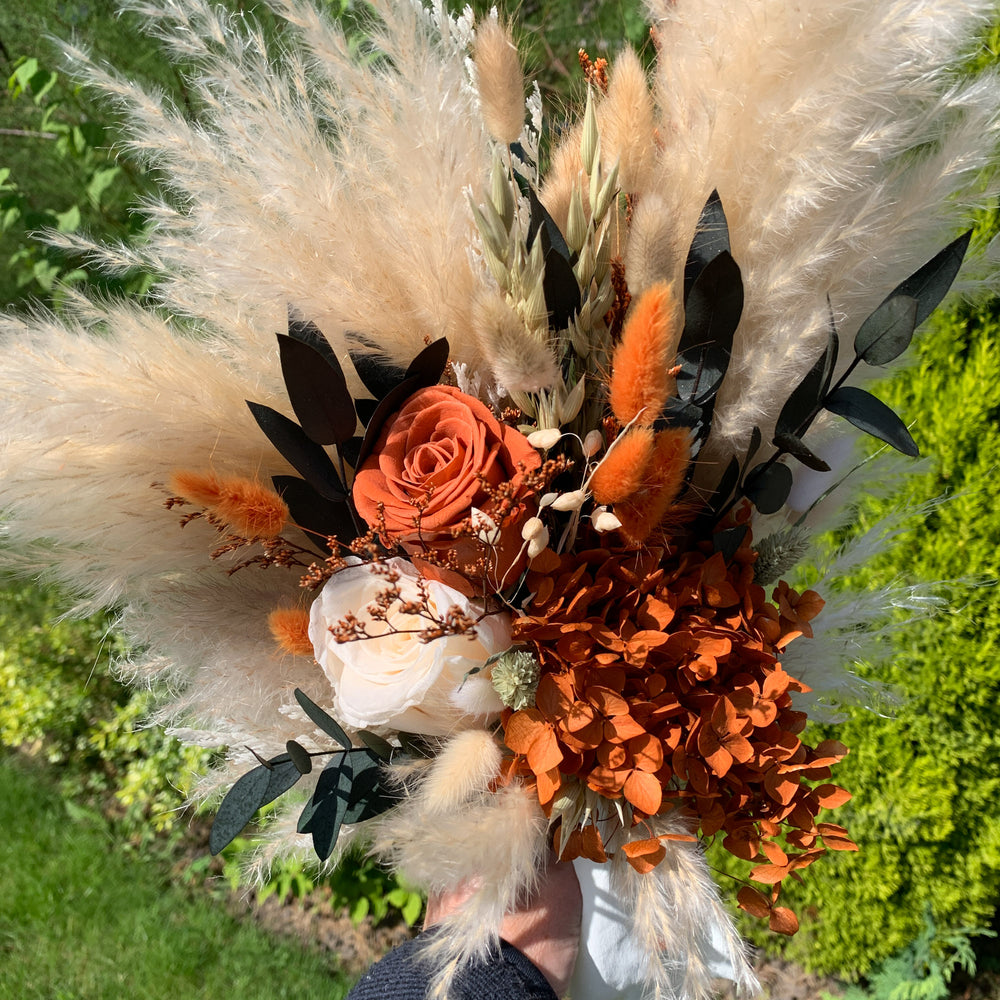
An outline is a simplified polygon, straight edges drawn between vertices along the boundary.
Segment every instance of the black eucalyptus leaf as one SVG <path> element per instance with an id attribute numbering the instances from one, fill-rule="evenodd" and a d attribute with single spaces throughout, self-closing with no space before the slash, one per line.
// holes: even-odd
<path id="1" fill-rule="evenodd" d="M 383 761 L 387 761 L 391 760 L 394 750 L 391 744 L 379 735 L 365 730 L 359 730 L 357 734 L 362 743 L 377 756 Z"/>
<path id="2" fill-rule="evenodd" d="M 302 775 L 308 775 L 312 770 L 312 759 L 309 753 L 296 740 L 290 740 L 286 742 L 286 751 L 291 761 Z"/>
<path id="3" fill-rule="evenodd" d="M 762 433 L 760 427 L 754 426 L 751 432 L 750 439 L 743 459 L 742 466 L 744 470 L 750 461 L 758 451 L 762 442 Z"/>
<path id="4" fill-rule="evenodd" d="M 657 431 L 679 426 L 692 428 L 698 426 L 704 420 L 704 412 L 702 408 L 694 403 L 684 400 L 679 397 L 671 397 L 666 402 L 659 416 L 653 423 L 653 429 Z"/>
<path id="5" fill-rule="evenodd" d="M 777 418 L 775 433 L 782 436 L 789 435 L 798 436 L 805 432 L 812 420 L 822 407 L 822 401 L 829 388 L 837 361 L 838 351 L 838 336 L 831 324 L 826 347 L 811 368 L 788 397 Z"/>
<path id="6" fill-rule="evenodd" d="M 846 419 L 861 430 L 883 441 L 904 454 L 913 457 L 919 456 L 919 449 L 903 422 L 890 407 L 863 389 L 847 386 L 838 389 L 828 397 L 825 403 L 826 409 Z"/>
<path id="7" fill-rule="evenodd" d="M 293 693 L 300 706 L 308 717 L 316 726 L 346 749 L 350 749 L 352 745 L 350 740 L 340 725 L 321 708 L 317 705 L 300 689 L 296 688 Z"/>
<path id="8" fill-rule="evenodd" d="M 915 326 L 919 326 L 934 310 L 944 297 L 957 276 L 972 236 L 973 231 L 969 230 L 957 238 L 929 261 L 897 286 L 887 298 L 898 296 L 912 297 L 919 303 L 916 312 Z"/>
<path id="9" fill-rule="evenodd" d="M 728 225 L 718 191 L 713 190 L 700 215 L 686 261 L 684 277 L 684 297 L 686 302 L 692 286 L 704 268 L 721 253 L 731 253 Z"/>
<path id="10" fill-rule="evenodd" d="M 354 399 L 355 408 L 362 425 L 366 428 L 370 425 L 372 418 L 377 410 L 379 405 L 380 400 L 367 399 Z"/>
<path id="11" fill-rule="evenodd" d="M 579 310 L 581 303 L 580 287 L 572 266 L 560 253 L 551 248 L 545 255 L 543 279 L 543 291 L 551 329 L 561 330 L 567 327 L 571 319 Z"/>
<path id="12" fill-rule="evenodd" d="M 220 804 L 210 831 L 209 846 L 212 855 L 216 855 L 235 839 L 250 821 L 264 802 L 271 779 L 271 767 L 259 765 L 240 777 L 235 783 Z"/>
<path id="13" fill-rule="evenodd" d="M 298 780 L 302 777 L 302 773 L 287 754 L 283 754 L 268 761 L 272 768 L 270 772 L 270 778 L 266 792 L 260 806 L 262 808 L 278 798 L 296 784 Z"/>
<path id="14" fill-rule="evenodd" d="M 733 557 L 745 538 L 748 530 L 747 525 L 739 525 L 715 533 L 712 537 L 714 551 L 722 553 L 727 562 Z"/>
<path id="15" fill-rule="evenodd" d="M 335 537 L 345 544 L 350 544 L 359 534 L 347 499 L 336 501 L 324 498 L 305 480 L 292 476 L 276 476 L 271 478 L 275 489 L 288 507 L 292 522 L 307 534 L 311 542 L 326 553 L 331 551 L 327 541 L 327 537 Z"/>
<path id="16" fill-rule="evenodd" d="M 739 483 L 740 466 L 738 461 L 734 456 L 728 464 L 716 486 L 713 501 L 713 506 L 716 511 L 720 510 Z"/>
<path id="17" fill-rule="evenodd" d="M 793 482 L 792 471 L 778 461 L 771 464 L 762 463 L 754 467 L 748 475 L 743 486 L 744 493 L 762 515 L 777 512 L 788 499 Z"/>
<path id="18" fill-rule="evenodd" d="M 290 310 L 288 320 L 288 336 L 311 347 L 323 356 L 324 360 L 333 367 L 339 368 L 340 364 L 332 347 L 329 342 L 316 325 L 309 321 L 295 318 Z"/>
<path id="19" fill-rule="evenodd" d="M 348 335 L 350 342 L 364 346 L 349 349 L 349 355 L 360 380 L 376 401 L 382 398 L 406 377 L 406 370 L 389 362 L 379 353 L 380 349 L 376 342 L 354 333 Z"/>
<path id="20" fill-rule="evenodd" d="M 557 224 L 539 200 L 535 191 L 529 187 L 528 194 L 530 209 L 529 227 L 526 242 L 526 248 L 530 252 L 534 241 L 540 230 L 543 232 L 543 249 L 548 257 L 548 251 L 553 251 L 568 262 L 572 262 L 573 258 L 565 239 Z"/>
<path id="21" fill-rule="evenodd" d="M 788 433 L 784 434 L 776 434 L 773 439 L 774 445 L 782 451 L 791 455 L 814 471 L 825 472 L 830 471 L 829 465 L 823 460 L 814 454 L 802 440 L 794 434 Z"/>
<path id="22" fill-rule="evenodd" d="M 351 468 L 356 469 L 358 465 L 358 459 L 363 441 L 363 437 L 359 435 L 353 437 L 341 445 L 339 449 L 343 459 Z"/>
<path id="23" fill-rule="evenodd" d="M 248 406 L 258 425 L 279 452 L 320 495 L 330 500 L 345 500 L 347 492 L 330 457 L 322 447 L 308 437 L 299 425 L 284 415 L 265 405 L 247 401 Z"/>
<path id="24" fill-rule="evenodd" d="M 678 350 L 678 360 L 682 367 L 678 377 L 679 396 L 702 405 L 715 395 L 728 367 L 734 337 L 742 312 L 744 297 L 740 268 L 727 251 L 723 251 L 705 266 L 693 284 L 686 303 L 685 324 Z"/>
<path id="25" fill-rule="evenodd" d="M 338 444 L 349 439 L 355 432 L 357 425 L 357 414 L 341 367 L 335 357 L 330 358 L 313 346 L 290 336 L 278 336 L 282 372 L 290 402 L 302 429 L 311 440 L 322 445 Z"/>
<path id="26" fill-rule="evenodd" d="M 405 374 L 405 379 L 417 379 L 420 383 L 419 388 L 424 388 L 438 384 L 447 365 L 450 351 L 450 346 L 447 338 L 442 337 L 432 342 L 419 352 L 410 363 Z"/>
<path id="27" fill-rule="evenodd" d="M 885 365 L 899 357 L 909 346 L 916 326 L 919 303 L 916 298 L 901 294 L 894 294 L 885 300 L 862 324 L 855 338 L 854 351 L 860 359 L 870 365 Z"/>

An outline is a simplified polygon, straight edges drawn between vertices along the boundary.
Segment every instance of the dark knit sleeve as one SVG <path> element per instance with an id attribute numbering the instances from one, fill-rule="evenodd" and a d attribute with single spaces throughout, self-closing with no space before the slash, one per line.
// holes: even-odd
<path id="1" fill-rule="evenodd" d="M 472 965 L 457 976 L 451 991 L 451 1000 L 559 1000 L 541 972 L 514 946 L 502 940 L 500 950 L 483 962 Z M 425 1000 L 431 977 L 430 967 L 418 957 L 424 939 L 420 936 L 397 947 L 371 968 L 359 981 L 345 1000 Z"/>

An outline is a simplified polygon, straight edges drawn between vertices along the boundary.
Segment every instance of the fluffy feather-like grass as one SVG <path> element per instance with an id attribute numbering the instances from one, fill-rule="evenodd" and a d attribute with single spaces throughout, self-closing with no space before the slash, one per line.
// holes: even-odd
<path id="1" fill-rule="evenodd" d="M 268 618 L 268 622 L 271 633 L 281 649 L 293 655 L 313 657 L 314 648 L 308 632 L 309 624 L 309 610 L 301 608 L 279 608 L 271 612 Z"/>
<path id="2" fill-rule="evenodd" d="M 671 505 L 680 492 L 690 460 L 690 443 L 688 430 L 681 428 L 659 431 L 655 436 L 652 456 L 646 468 L 644 484 L 616 506 L 615 513 L 622 525 L 621 531 L 630 544 L 641 545 L 666 517 Z"/>
<path id="3" fill-rule="evenodd" d="M 434 761 L 395 772 L 408 794 L 400 805 L 384 817 L 376 820 L 371 831 L 372 849 L 413 883 L 432 893 L 454 892 L 460 887 L 471 890 L 466 900 L 439 924 L 440 932 L 428 940 L 422 953 L 435 972 L 431 996 L 445 1000 L 455 973 L 468 962 L 484 958 L 498 946 L 502 918 L 533 891 L 548 847 L 545 832 L 548 824 L 535 795 L 516 783 L 494 790 L 492 786 L 499 772 L 499 753 L 489 733 L 462 733 L 446 743 Z M 442 824 L 447 824 L 447 837 L 441 837 Z"/>
<path id="4" fill-rule="evenodd" d="M 611 861 L 612 885 L 627 911 L 632 913 L 635 938 L 648 956 L 647 995 L 652 1000 L 704 1000 L 714 995 L 713 985 L 720 963 L 732 971 L 738 994 L 754 994 L 759 988 L 748 961 L 746 948 L 720 900 L 699 845 L 666 840 L 667 856 L 651 873 L 638 874 L 620 854 Z M 650 820 L 655 834 L 686 832 L 682 824 L 668 815 Z M 717 928 L 718 934 L 710 935 L 706 928 Z"/>
<path id="5" fill-rule="evenodd" d="M 286 525 L 289 514 L 288 507 L 277 493 L 258 482 L 241 476 L 220 477 L 213 472 L 204 473 L 187 470 L 178 470 L 171 474 L 170 484 L 172 492 L 192 503 L 206 507 L 235 531 L 248 539 L 277 537 Z"/>

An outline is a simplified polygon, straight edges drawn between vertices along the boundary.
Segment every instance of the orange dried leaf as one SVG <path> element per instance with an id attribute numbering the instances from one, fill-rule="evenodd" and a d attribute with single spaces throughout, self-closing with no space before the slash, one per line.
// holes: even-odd
<path id="1" fill-rule="evenodd" d="M 799 923 L 797 918 L 793 911 L 785 907 L 775 907 L 771 909 L 769 921 L 769 926 L 772 931 L 790 936 L 795 934 L 799 928 Z"/>
<path id="2" fill-rule="evenodd" d="M 756 889 L 750 886 L 744 886 L 737 892 L 737 902 L 739 907 L 753 916 L 762 919 L 769 916 L 771 909 L 769 901 Z"/>
<path id="3" fill-rule="evenodd" d="M 645 874 L 653 870 L 663 859 L 666 855 L 666 848 L 656 837 L 644 840 L 631 842 L 623 846 L 622 850 L 631 866 L 641 874 Z"/>
<path id="4" fill-rule="evenodd" d="M 765 864 L 756 866 L 749 872 L 749 877 L 755 881 L 763 884 L 772 885 L 780 882 L 789 874 L 786 865 Z"/>
<path id="5" fill-rule="evenodd" d="M 659 810 L 662 803 L 662 787 L 656 777 L 646 772 L 636 770 L 631 772 L 625 781 L 623 791 L 626 799 L 638 810 L 648 816 L 655 815 Z"/>
<path id="6" fill-rule="evenodd" d="M 823 784 L 813 790 L 813 794 L 821 807 L 830 809 L 838 807 L 844 804 L 852 798 L 851 793 L 840 787 L 832 784 Z"/>

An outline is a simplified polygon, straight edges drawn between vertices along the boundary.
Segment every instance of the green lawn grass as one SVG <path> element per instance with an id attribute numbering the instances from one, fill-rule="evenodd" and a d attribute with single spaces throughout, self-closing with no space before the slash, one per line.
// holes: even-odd
<path id="1" fill-rule="evenodd" d="M 200 998 L 238 997 L 242 1000 L 341 1000 L 351 984 L 327 959 L 289 942 L 277 942 L 254 926 L 237 922 L 216 901 L 168 884 L 165 872 L 155 864 L 117 851 L 103 824 L 68 808 L 67 803 L 45 783 L 43 770 L 25 770 L 6 757 L 0 757 L 0 887 L 0 1000 L 196 1000 Z"/>

